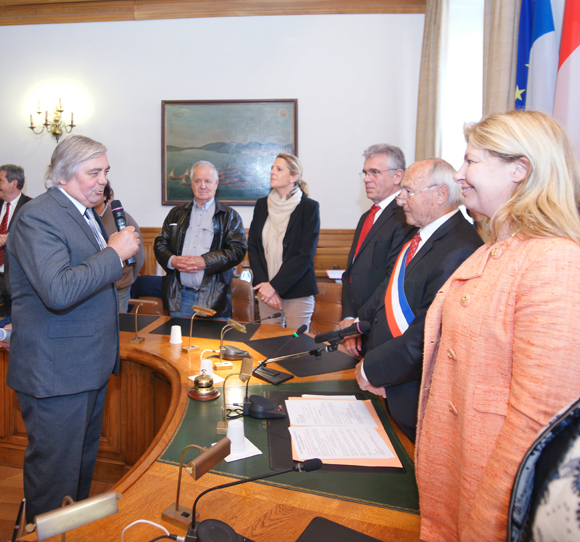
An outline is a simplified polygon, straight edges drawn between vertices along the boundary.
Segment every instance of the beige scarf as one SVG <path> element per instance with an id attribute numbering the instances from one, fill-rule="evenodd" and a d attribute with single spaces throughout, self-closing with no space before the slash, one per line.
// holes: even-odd
<path id="1" fill-rule="evenodd" d="M 296 187 L 287 195 L 281 198 L 276 189 L 271 190 L 267 200 L 268 208 L 268 217 L 265 223 L 262 234 L 262 238 L 268 270 L 269 281 L 277 274 L 282 264 L 283 250 L 283 241 L 287 228 L 290 216 L 301 200 L 302 196 L 302 191 Z"/>

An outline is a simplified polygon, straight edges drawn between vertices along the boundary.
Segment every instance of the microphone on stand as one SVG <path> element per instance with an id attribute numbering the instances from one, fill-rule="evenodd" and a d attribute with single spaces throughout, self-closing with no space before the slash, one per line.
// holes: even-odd
<path id="1" fill-rule="evenodd" d="M 271 357 L 261 362 L 257 369 L 260 369 L 262 372 L 273 371 L 262 366 L 268 363 L 277 362 L 303 357 L 307 355 L 315 356 L 316 359 L 320 359 L 323 352 L 334 352 L 338 347 L 341 340 L 347 336 L 364 333 L 371 329 L 371 323 L 364 321 L 360 321 L 348 327 L 316 335 L 315 340 L 316 343 L 329 342 L 329 345 L 324 345 L 320 348 L 315 349 L 308 351 L 295 353 L 277 357 Z M 280 380 L 272 383 L 276 384 L 285 380 Z M 266 380 L 266 378 L 263 378 L 257 371 L 257 375 Z M 287 373 L 274 373 L 284 375 Z"/>
<path id="2" fill-rule="evenodd" d="M 282 349 L 286 347 L 291 340 L 300 336 L 307 330 L 307 325 L 303 325 L 291 335 L 275 352 L 272 356 L 260 362 L 258 366 L 253 370 L 253 374 L 257 377 L 270 383 L 277 385 L 294 377 L 293 375 L 272 369 L 266 367 L 266 364 L 273 359 Z"/>
<path id="3" fill-rule="evenodd" d="M 211 519 L 205 520 L 196 525 L 195 521 L 197 504 L 201 497 L 208 493 L 218 489 L 226 488 L 291 472 L 311 472 L 322 468 L 322 460 L 315 458 L 296 464 L 292 468 L 285 470 L 257 476 L 242 480 L 238 480 L 230 483 L 217 486 L 206 490 L 199 494 L 195 500 L 192 509 L 192 514 L 193 520 L 186 536 L 184 542 L 210 542 L 233 541 L 240 542 L 248 540 L 235 532 L 228 524 L 219 520 Z"/>
<path id="4" fill-rule="evenodd" d="M 282 316 L 282 314 L 281 312 L 277 312 L 267 317 L 256 320 L 253 321 L 246 324 L 246 325 L 258 323 L 266 320 L 271 319 L 278 318 Z"/>
<path id="5" fill-rule="evenodd" d="M 125 214 L 123 206 L 119 200 L 114 200 L 111 204 L 111 209 L 115 222 L 118 231 L 122 231 L 127 227 L 127 223 Z M 130 258 L 126 260 L 126 265 L 136 265 L 136 260 L 135 256 L 131 256 Z"/>
<path id="6" fill-rule="evenodd" d="M 303 334 L 307 329 L 307 325 L 303 325 L 299 328 L 275 351 L 273 355 L 266 359 L 260 362 L 258 366 L 254 369 L 254 373 L 258 369 L 265 365 L 268 361 L 276 356 L 282 349 L 286 347 L 293 338 L 296 338 Z"/>
<path id="7" fill-rule="evenodd" d="M 246 351 L 231 345 L 223 345 L 223 334 L 227 326 L 231 326 L 241 332 L 246 333 L 246 326 L 250 324 L 255 324 L 269 319 L 281 317 L 282 315 L 281 311 L 270 316 L 244 324 L 241 324 L 233 320 L 229 320 L 226 326 L 222 330 L 222 339 L 220 343 L 220 362 L 221 364 L 223 359 L 232 361 L 235 360 L 242 359 L 251 355 Z"/>
<path id="8" fill-rule="evenodd" d="M 348 336 L 360 334 L 363 334 L 371 329 L 371 324 L 366 321 L 358 321 L 351 325 L 351 326 L 324 333 L 316 335 L 314 339 L 315 343 L 339 341 Z"/>

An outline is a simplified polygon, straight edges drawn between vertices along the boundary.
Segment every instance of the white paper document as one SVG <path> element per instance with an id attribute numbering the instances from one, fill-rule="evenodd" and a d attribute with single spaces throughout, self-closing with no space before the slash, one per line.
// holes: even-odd
<path id="1" fill-rule="evenodd" d="M 370 427 L 357 428 L 353 427 L 289 427 L 293 444 L 299 457 L 304 459 L 316 457 L 322 460 L 329 459 L 387 459 L 395 456 L 375 429 Z"/>
<path id="2" fill-rule="evenodd" d="M 348 400 L 352 401 L 357 400 L 356 396 L 352 395 L 333 395 L 331 400 Z M 305 399 L 317 399 L 328 400 L 328 395 L 319 395 L 307 394 L 303 394 L 301 397 Z"/>
<path id="3" fill-rule="evenodd" d="M 296 427 L 319 427 L 323 426 L 332 427 L 360 427 L 375 428 L 377 426 L 365 404 L 361 401 L 327 400 L 287 400 L 285 403 L 291 426 Z"/>

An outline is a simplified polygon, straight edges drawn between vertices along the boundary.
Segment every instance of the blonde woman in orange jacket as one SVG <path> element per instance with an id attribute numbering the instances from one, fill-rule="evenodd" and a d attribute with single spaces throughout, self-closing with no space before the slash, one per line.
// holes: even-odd
<path id="1" fill-rule="evenodd" d="M 424 363 L 418 421 L 416 455 L 421 514 L 421 541 L 506 541 L 510 494 L 518 465 L 540 429 L 580 392 L 580 223 L 578 208 L 580 201 L 580 169 L 573 145 L 562 127 L 553 118 L 538 112 L 513 111 L 489 116 L 464 130 L 468 144 L 464 164 L 454 178 L 461 185 L 466 207 L 490 218 L 491 241 L 474 253 L 448 280 L 431 306 L 426 320 Z"/>

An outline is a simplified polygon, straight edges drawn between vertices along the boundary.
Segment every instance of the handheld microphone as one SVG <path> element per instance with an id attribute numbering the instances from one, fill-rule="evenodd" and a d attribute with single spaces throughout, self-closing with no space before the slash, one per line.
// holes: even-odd
<path id="1" fill-rule="evenodd" d="M 316 335 L 314 339 L 316 343 L 331 341 L 341 340 L 346 337 L 352 335 L 363 334 L 371 329 L 371 324 L 366 321 L 359 321 L 348 327 L 324 333 Z"/>
<path id="2" fill-rule="evenodd" d="M 118 231 L 122 231 L 127 227 L 127 223 L 125 214 L 123 206 L 119 200 L 114 200 L 111 204 L 111 209 L 115 222 Z M 135 256 L 131 256 L 126 262 L 127 265 L 135 265 L 136 261 Z"/>
<path id="3" fill-rule="evenodd" d="M 322 462 L 319 458 L 314 458 L 295 464 L 292 468 L 284 470 L 257 476 L 242 480 L 238 480 L 233 482 L 213 487 L 204 491 L 198 495 L 194 502 L 192 509 L 192 516 L 193 520 L 185 538 L 185 542 L 196 542 L 200 539 L 198 530 L 206 532 L 214 537 L 203 538 L 204 541 L 218 540 L 229 540 L 232 538 L 224 538 L 222 534 L 236 533 L 227 524 L 218 520 L 214 520 L 208 519 L 196 525 L 195 519 L 196 515 L 196 507 L 199 500 L 202 496 L 212 491 L 263 479 L 291 472 L 311 472 L 322 468 Z"/>

